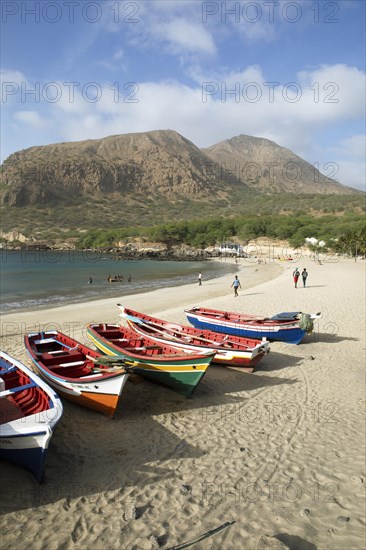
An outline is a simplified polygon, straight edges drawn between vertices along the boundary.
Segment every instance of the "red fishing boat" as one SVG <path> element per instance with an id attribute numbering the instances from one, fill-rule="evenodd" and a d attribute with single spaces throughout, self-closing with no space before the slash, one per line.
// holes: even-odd
<path id="1" fill-rule="evenodd" d="M 161 344 L 167 343 L 184 351 L 194 351 L 198 352 L 209 351 L 216 353 L 213 362 L 228 366 L 239 366 L 249 372 L 253 371 L 255 367 L 269 351 L 269 342 L 265 340 L 256 340 L 234 336 L 230 336 L 207 330 L 201 330 L 160 319 L 126 308 L 122 304 L 117 304 L 121 310 L 120 316 L 127 321 L 130 327 L 143 337 L 148 337 Z"/>

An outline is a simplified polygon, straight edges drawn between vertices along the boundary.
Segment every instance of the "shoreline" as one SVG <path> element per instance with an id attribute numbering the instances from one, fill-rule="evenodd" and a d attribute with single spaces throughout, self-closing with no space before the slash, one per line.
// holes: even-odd
<path id="1" fill-rule="evenodd" d="M 71 305 L 77 306 L 77 305 L 96 301 L 113 299 L 119 296 L 126 296 L 138 294 L 143 294 L 151 292 L 155 290 L 164 290 L 165 288 L 185 286 L 192 283 L 183 282 L 179 279 L 183 275 L 174 277 L 176 280 L 175 284 L 171 284 L 172 280 L 167 278 L 162 278 L 159 282 L 155 279 L 151 281 L 152 285 L 157 285 L 152 289 L 147 286 L 140 288 L 134 287 L 134 283 L 127 283 L 124 281 L 119 282 L 124 286 L 115 287 L 113 282 L 108 284 L 105 288 L 109 291 L 107 296 L 102 298 L 94 294 L 71 297 L 65 296 L 65 300 L 60 299 L 54 303 L 50 302 L 41 302 L 36 305 L 31 306 L 19 307 L 3 311 L 0 304 L 0 315 L 3 316 L 13 314 L 28 312 L 33 312 L 59 308 L 64 306 Z M 214 272 L 208 272 L 208 280 L 221 278 L 232 273 L 230 271 L 225 274 L 216 274 Z M 216 263 L 220 266 L 221 262 L 213 258 L 210 263 Z M 162 284 L 161 281 L 165 281 L 166 285 Z M 94 290 L 94 287 L 90 287 L 89 290 Z M 115 288 L 114 292 L 110 291 Z M 144 281 L 145 285 L 148 283 Z"/>
<path id="2" fill-rule="evenodd" d="M 70 323 L 75 322 L 76 318 L 80 322 L 98 322 L 94 317 L 98 316 L 99 322 L 115 322 L 117 311 L 116 304 L 121 301 L 127 304 L 130 308 L 138 309 L 147 313 L 153 313 L 155 308 L 149 307 L 148 302 L 159 303 L 159 309 L 165 309 L 168 305 L 178 307 L 185 304 L 181 297 L 183 295 L 192 300 L 203 300 L 221 297 L 225 291 L 229 297 L 231 292 L 229 288 L 235 272 L 204 280 L 201 287 L 194 283 L 163 287 L 152 290 L 144 290 L 130 294 L 120 294 L 121 298 L 117 295 L 112 297 L 89 299 L 46 307 L 24 309 L 8 312 L 2 314 L 2 324 L 19 322 L 17 318 L 22 317 L 22 325 L 33 326 L 38 326 L 43 323 L 50 324 L 60 316 L 70 316 Z M 242 285 L 243 289 L 252 287 L 262 283 L 281 273 L 283 267 L 274 263 L 268 264 L 252 265 L 242 259 L 240 264 L 235 264 L 234 258 L 226 261 L 237 267 L 236 273 L 243 278 L 245 273 Z M 93 311 L 93 320 L 88 320 L 90 315 Z M 4 336 L 3 329 L 0 337 Z"/>

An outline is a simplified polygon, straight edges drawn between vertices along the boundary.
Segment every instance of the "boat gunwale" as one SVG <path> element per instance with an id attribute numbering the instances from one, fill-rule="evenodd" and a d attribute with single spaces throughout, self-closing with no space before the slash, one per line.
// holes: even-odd
<path id="1" fill-rule="evenodd" d="M 201 308 L 196 307 L 184 309 L 185 314 L 199 318 L 200 316 L 204 319 L 208 319 L 219 324 L 225 325 L 230 323 L 237 327 L 259 328 L 285 327 L 286 329 L 291 328 L 300 328 L 298 325 L 299 319 L 286 320 L 266 318 L 261 319 L 257 316 L 253 316 L 232 312 L 222 312 L 218 310 L 212 310 L 208 308 Z"/>

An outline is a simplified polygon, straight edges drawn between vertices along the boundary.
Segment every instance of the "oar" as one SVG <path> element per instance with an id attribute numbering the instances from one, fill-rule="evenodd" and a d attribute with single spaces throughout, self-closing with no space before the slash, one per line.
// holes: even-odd
<path id="1" fill-rule="evenodd" d="M 133 350 L 141 351 L 157 349 L 161 349 L 162 346 L 158 345 L 152 345 L 150 346 L 132 347 L 121 348 L 121 349 L 125 349 L 127 351 L 135 351 Z"/>
<path id="2" fill-rule="evenodd" d="M 134 315 L 130 315 L 127 313 L 123 313 L 119 315 L 124 318 L 131 323 L 135 322 L 141 325 L 147 325 L 153 330 L 165 336 L 168 331 L 169 338 L 177 342 L 182 343 L 181 339 L 171 334 L 169 331 L 174 329 L 165 328 L 164 330 L 161 330 L 161 326 L 153 321 L 140 319 Z M 185 335 L 183 332 L 182 337 L 186 339 L 190 338 L 199 340 L 208 344 L 215 347 L 226 347 L 230 348 L 229 344 L 241 347 L 245 349 L 248 347 L 244 344 L 232 341 L 228 339 L 224 342 L 216 342 L 212 340 L 194 334 L 190 335 Z M 117 305 L 121 308 L 123 307 L 120 304 Z M 191 342 L 184 342 L 188 344 Z"/>
<path id="3" fill-rule="evenodd" d="M 213 314 L 209 312 L 203 312 L 205 311 L 201 312 L 195 312 L 196 315 L 207 316 L 205 317 L 223 318 L 228 321 L 235 322 L 241 322 L 245 323 L 251 321 L 265 321 L 269 319 L 268 317 L 261 317 L 253 315 L 246 315 L 242 317 L 244 318 L 238 317 L 237 319 L 233 318 L 227 313 L 221 313 Z"/>
<path id="4" fill-rule="evenodd" d="M 168 332 L 169 339 L 173 340 L 177 342 L 182 343 L 182 342 L 181 338 L 179 338 L 171 334 L 170 334 L 168 329 L 163 330 L 152 325 L 156 325 L 155 323 L 148 321 L 145 322 L 141 321 L 140 324 L 142 325 L 146 325 L 154 331 L 163 335 L 164 335 Z M 183 336 L 184 338 L 188 338 L 188 336 Z"/>
<path id="5" fill-rule="evenodd" d="M 130 315 L 126 313 L 123 313 L 119 315 L 124 318 L 131 324 L 136 323 L 142 325 L 146 325 L 156 332 L 166 336 L 167 332 L 170 339 L 180 343 L 182 343 L 182 338 L 189 339 L 187 338 L 199 338 L 195 335 L 189 336 L 183 333 L 181 339 L 171 334 L 170 330 L 174 330 L 175 329 L 164 328 L 164 330 L 161 329 L 161 325 L 150 320 L 146 320 L 140 319 L 138 317 Z M 207 340 L 200 338 L 200 340 L 213 344 L 216 346 L 220 345 L 215 342 Z"/>
<path id="6" fill-rule="evenodd" d="M 182 338 L 186 339 L 190 338 L 191 340 L 195 339 L 208 344 L 215 347 L 225 347 L 225 346 L 229 347 L 229 344 L 236 345 L 234 346 L 242 347 L 246 349 L 246 345 L 236 342 L 234 342 L 228 339 L 223 342 L 216 342 L 212 340 L 193 334 L 191 336 L 189 335 L 182 334 Z M 157 324 L 151 321 L 142 321 L 141 319 L 140 324 L 144 325 L 148 325 L 153 331 L 161 333 L 159 334 L 166 335 L 168 331 L 168 337 L 173 340 L 181 343 L 182 341 L 181 339 L 175 336 L 170 333 L 170 329 L 166 328 L 165 330 L 157 329 Z M 191 342 L 184 342 L 188 344 Z"/>
<path id="7" fill-rule="evenodd" d="M 133 326 L 133 322 L 142 325 L 147 325 L 154 331 L 164 335 L 166 334 L 166 331 L 161 330 L 159 325 L 156 323 L 152 321 L 145 321 L 136 317 L 128 315 L 129 314 L 120 314 L 120 316 L 127 320 L 128 323 Z M 181 339 L 170 334 L 170 338 L 178 342 L 181 342 Z"/>
<path id="8" fill-rule="evenodd" d="M 200 341 L 208 343 L 216 347 L 224 348 L 227 347 L 230 349 L 230 344 L 235 346 L 238 347 L 242 347 L 247 350 L 247 346 L 238 342 L 231 341 L 230 339 L 225 339 L 225 341 L 220 342 L 216 342 L 208 339 L 201 336 L 196 335 L 192 335 L 192 338 L 200 340 Z"/>

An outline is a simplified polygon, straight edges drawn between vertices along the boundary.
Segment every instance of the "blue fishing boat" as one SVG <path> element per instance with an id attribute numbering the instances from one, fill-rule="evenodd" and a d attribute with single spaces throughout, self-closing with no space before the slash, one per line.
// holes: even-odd
<path id="1" fill-rule="evenodd" d="M 45 383 L 34 373 L 24 365 L 4 352 L 0 351 L 0 458 L 16 463 L 31 471 L 39 482 L 42 482 L 45 461 L 49 444 L 55 427 L 61 417 L 63 410 L 60 399 L 49 386 Z"/>
<path id="2" fill-rule="evenodd" d="M 257 339 L 265 338 L 269 340 L 275 340 L 293 344 L 299 344 L 307 333 L 311 333 L 314 326 L 314 320 L 321 317 L 321 313 L 313 314 L 308 314 L 300 312 L 286 312 L 280 313 L 271 317 L 263 317 L 196 307 L 189 309 L 185 309 L 185 313 L 190 323 L 197 328 L 235 336 Z"/>

